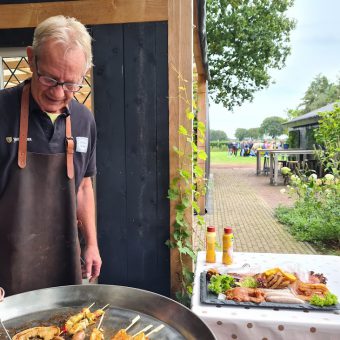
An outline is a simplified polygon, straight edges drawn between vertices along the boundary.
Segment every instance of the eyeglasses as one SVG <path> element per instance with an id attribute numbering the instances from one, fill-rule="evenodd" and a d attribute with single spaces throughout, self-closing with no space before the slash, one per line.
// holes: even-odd
<path id="1" fill-rule="evenodd" d="M 53 87 L 62 86 L 63 90 L 67 92 L 78 92 L 84 86 L 81 84 L 72 83 L 66 82 L 60 82 L 52 78 L 47 76 L 41 75 L 38 69 L 38 62 L 36 57 L 35 61 L 38 78 L 39 82 L 43 85 L 49 87 Z"/>

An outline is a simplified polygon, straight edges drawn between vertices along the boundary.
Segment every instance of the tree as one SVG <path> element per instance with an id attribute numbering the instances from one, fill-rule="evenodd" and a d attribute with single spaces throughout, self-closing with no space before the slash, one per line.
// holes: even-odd
<path id="1" fill-rule="evenodd" d="M 262 137 L 262 133 L 260 128 L 250 128 L 249 130 L 248 128 L 248 133 L 247 137 L 254 139 L 257 139 Z"/>
<path id="2" fill-rule="evenodd" d="M 225 140 L 227 140 L 227 135 L 224 131 L 220 130 L 210 130 L 210 141 Z"/>
<path id="3" fill-rule="evenodd" d="M 211 76 L 209 87 L 213 100 L 217 103 L 222 103 L 229 111 L 236 105 L 240 106 L 246 100 L 252 101 L 255 91 L 268 87 L 271 79 L 269 69 L 281 69 L 285 64 L 286 59 L 290 52 L 290 32 L 295 26 L 295 21 L 286 17 L 285 13 L 293 4 L 294 0 L 207 0 L 207 33 L 209 68 Z"/>
<path id="4" fill-rule="evenodd" d="M 288 119 L 290 119 L 290 120 L 302 115 L 303 113 L 304 115 L 304 111 L 303 110 L 295 109 L 288 109 L 286 113 L 287 113 Z"/>
<path id="5" fill-rule="evenodd" d="M 239 139 L 237 140 L 241 140 L 240 141 L 247 137 L 248 137 L 248 130 L 243 128 L 237 128 L 235 132 L 235 137 Z"/>
<path id="6" fill-rule="evenodd" d="M 280 117 L 273 116 L 265 119 L 262 123 L 260 128 L 262 131 L 264 133 L 271 136 L 273 138 L 274 138 L 280 135 L 284 132 L 284 128 L 282 125 L 286 120 Z"/>
<path id="7" fill-rule="evenodd" d="M 314 110 L 322 107 L 330 103 L 334 102 L 340 98 L 340 87 L 330 82 L 327 77 L 320 74 L 318 74 L 311 83 L 308 88 L 304 95 L 303 100 L 299 107 L 302 107 L 302 114 L 310 112 Z"/>
<path id="8" fill-rule="evenodd" d="M 335 104 L 332 111 L 319 112 L 320 119 L 319 123 L 319 127 L 315 131 L 315 136 L 318 143 L 326 148 L 326 154 L 329 159 L 328 161 L 336 162 L 336 169 L 338 170 L 340 158 L 340 106 L 337 104 Z"/>

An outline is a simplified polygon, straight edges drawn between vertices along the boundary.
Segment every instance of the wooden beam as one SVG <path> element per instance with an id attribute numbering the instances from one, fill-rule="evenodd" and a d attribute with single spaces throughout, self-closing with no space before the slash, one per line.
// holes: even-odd
<path id="1" fill-rule="evenodd" d="M 199 35 L 198 26 L 199 28 L 198 19 L 198 12 L 197 1 L 194 1 L 194 9 L 193 20 L 194 24 L 193 29 L 193 47 L 195 64 L 198 77 L 197 78 L 197 104 L 198 112 L 197 119 L 203 123 L 207 126 L 207 112 L 206 108 L 207 104 L 207 83 L 205 67 L 204 67 Z M 205 215 L 205 196 L 201 196 L 197 202 L 199 206 L 201 215 Z M 198 158 L 198 166 L 202 168 L 203 172 L 203 178 L 205 178 L 205 161 Z M 205 143 L 201 143 L 199 140 L 197 142 L 198 150 L 206 151 Z M 204 182 L 196 184 L 199 186 L 203 186 L 206 184 Z"/>
<path id="2" fill-rule="evenodd" d="M 168 48 L 169 70 L 169 145 L 170 181 L 177 175 L 177 171 L 180 167 L 180 157 L 174 152 L 173 147 L 177 146 L 180 150 L 184 150 L 189 157 L 192 153 L 191 146 L 186 142 L 186 137 L 178 133 L 179 126 L 182 125 L 190 132 L 192 131 L 192 121 L 187 119 L 185 111 L 188 106 L 192 109 L 192 83 L 193 51 L 193 8 L 192 0 L 168 0 Z M 181 271 L 181 267 L 179 261 L 178 249 L 170 249 L 171 281 L 171 294 L 173 298 L 176 292 L 180 290 L 181 287 L 179 279 Z M 170 205 L 170 231 L 173 232 L 173 226 L 176 216 L 175 203 L 172 201 Z M 186 85 L 186 89 L 189 102 L 189 106 L 184 100 L 179 97 L 179 87 Z M 192 211 L 188 211 L 186 218 L 192 228 Z M 184 168 L 192 175 L 192 168 L 191 164 L 186 164 Z M 189 267 L 192 267 L 192 262 L 190 257 L 186 257 L 185 262 Z M 179 79 L 179 75 L 186 80 L 185 84 L 181 83 Z"/>
<path id="3" fill-rule="evenodd" d="M 0 29 L 35 27 L 42 21 L 48 17 L 60 14 L 76 18 L 86 25 L 107 24 L 139 22 L 164 21 L 168 19 L 167 13 L 168 0 L 83 0 L 81 1 L 65 1 L 42 3 L 10 4 L 4 5 L 0 5 Z"/>
<path id="4" fill-rule="evenodd" d="M 198 110 L 197 117 L 198 121 L 204 123 L 207 127 L 207 82 L 205 74 L 198 74 L 197 81 L 197 112 Z M 206 204 L 204 195 L 202 195 L 197 202 L 199 206 L 201 215 L 205 215 L 205 208 Z M 206 161 L 198 158 L 198 165 L 203 171 L 203 178 L 205 178 L 205 167 Z M 206 151 L 206 145 L 198 140 L 197 143 L 198 150 Z M 201 190 L 206 184 L 204 180 L 200 181 L 202 182 L 197 183 L 198 187 L 198 190 Z"/>
<path id="5" fill-rule="evenodd" d="M 194 1 L 194 14 L 193 19 L 194 23 L 193 28 L 193 46 L 194 56 L 196 67 L 196 68 L 198 75 L 204 75 L 205 79 L 206 78 L 206 74 L 203 62 L 202 53 L 199 36 L 198 27 L 198 14 L 197 1 Z"/>

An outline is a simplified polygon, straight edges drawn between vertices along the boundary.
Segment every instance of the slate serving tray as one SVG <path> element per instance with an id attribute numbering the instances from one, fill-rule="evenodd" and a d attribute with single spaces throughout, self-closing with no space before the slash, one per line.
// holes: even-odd
<path id="1" fill-rule="evenodd" d="M 231 306 L 248 307 L 280 309 L 300 310 L 304 310 L 329 311 L 340 310 L 340 304 L 329 306 L 321 307 L 312 305 L 307 302 L 302 304 L 290 304 L 267 302 L 263 302 L 258 304 L 251 302 L 238 302 L 231 300 L 219 300 L 216 295 L 208 290 L 208 281 L 206 278 L 206 272 L 202 272 L 200 275 L 200 302 L 204 304 L 226 307 Z"/>

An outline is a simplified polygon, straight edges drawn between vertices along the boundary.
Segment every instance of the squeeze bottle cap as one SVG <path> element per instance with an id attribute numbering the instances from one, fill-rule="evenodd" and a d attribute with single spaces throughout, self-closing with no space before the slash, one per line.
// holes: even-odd
<path id="1" fill-rule="evenodd" d="M 208 232 L 215 232 L 215 227 L 213 226 L 208 226 L 207 229 Z"/>
<path id="2" fill-rule="evenodd" d="M 225 227 L 224 229 L 224 233 L 227 234 L 231 234 L 233 232 L 231 227 Z"/>

